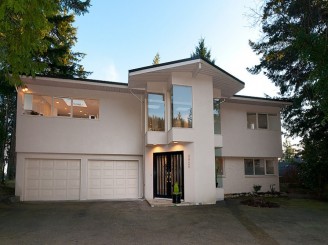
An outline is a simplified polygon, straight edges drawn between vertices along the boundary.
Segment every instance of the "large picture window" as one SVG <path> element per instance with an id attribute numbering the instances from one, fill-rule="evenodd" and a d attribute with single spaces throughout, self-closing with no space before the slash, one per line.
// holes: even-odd
<path id="1" fill-rule="evenodd" d="M 192 128 L 192 116 L 193 118 L 192 109 L 192 87 L 188 86 L 173 85 L 172 88 L 171 97 L 172 95 L 171 102 L 171 106 L 172 108 L 171 112 L 172 120 L 172 127 Z"/>
<path id="2" fill-rule="evenodd" d="M 274 173 L 274 161 L 271 159 L 244 159 L 244 165 L 245 175 L 273 175 Z"/>
<path id="3" fill-rule="evenodd" d="M 148 107 L 147 105 L 148 111 L 148 130 L 151 131 L 165 131 L 165 110 L 164 95 L 160 94 L 148 94 Z"/>
<path id="4" fill-rule="evenodd" d="M 67 97 L 54 97 L 41 95 L 31 94 L 24 94 L 24 114 L 44 116 L 47 117 L 71 117 L 78 118 L 95 119 L 99 118 L 99 101 L 94 99 L 71 98 Z"/>

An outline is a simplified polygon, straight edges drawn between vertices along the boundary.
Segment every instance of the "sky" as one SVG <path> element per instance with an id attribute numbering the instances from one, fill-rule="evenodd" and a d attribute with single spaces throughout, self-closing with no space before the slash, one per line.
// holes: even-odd
<path id="1" fill-rule="evenodd" d="M 255 41 L 261 38 L 260 28 L 252 26 L 253 20 L 249 17 L 253 9 L 258 8 L 260 0 L 165 0 L 160 1 L 150 0 L 129 1 L 125 0 L 91 0 L 92 5 L 89 9 L 89 13 L 76 17 L 77 36 L 78 40 L 74 50 L 87 54 L 81 63 L 87 71 L 94 72 L 88 78 L 92 79 L 128 83 L 128 70 L 151 65 L 157 51 L 160 56 L 160 63 L 189 58 L 201 38 L 205 38 L 205 44 L 211 51 L 212 58 L 216 60 L 216 65 L 245 82 L 245 88 L 237 94 L 262 97 L 266 94 L 270 96 L 277 95 L 278 90 L 271 81 L 263 75 L 252 75 L 245 69 L 258 64 L 259 58 L 251 49 L 248 43 L 249 40 Z"/>

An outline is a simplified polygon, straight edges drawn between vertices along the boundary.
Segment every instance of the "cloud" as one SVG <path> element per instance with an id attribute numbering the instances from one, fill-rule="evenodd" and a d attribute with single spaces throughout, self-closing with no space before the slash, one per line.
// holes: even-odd
<path id="1" fill-rule="evenodd" d="M 112 81 L 116 82 L 114 81 L 119 81 L 119 73 L 114 63 L 109 63 L 111 64 L 107 64 L 104 69 L 105 69 L 104 72 L 104 79 L 107 80 Z"/>

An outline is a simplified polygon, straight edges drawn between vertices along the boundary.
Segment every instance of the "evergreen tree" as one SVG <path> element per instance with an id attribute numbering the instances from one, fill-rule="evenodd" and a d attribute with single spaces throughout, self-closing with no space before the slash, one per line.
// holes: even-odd
<path id="1" fill-rule="evenodd" d="M 214 64 L 215 63 L 215 59 L 211 59 L 211 50 L 206 47 L 205 44 L 205 39 L 203 38 L 202 37 L 199 41 L 198 45 L 195 47 L 195 51 L 191 54 L 191 58 L 202 58 Z"/>
<path id="2" fill-rule="evenodd" d="M 44 75 L 66 77 L 74 77 L 85 78 L 89 73 L 84 71 L 83 66 L 79 65 L 79 61 L 83 58 L 84 54 L 80 53 L 75 53 L 71 50 L 76 41 L 76 29 L 71 25 L 74 21 L 74 14 L 85 14 L 90 4 L 90 0 L 83 1 L 77 0 L 67 0 L 45 1 L 38 0 L 20 1 L 2 0 L 0 3 L 0 126 L 0 181 L 3 183 L 5 179 L 4 169 L 6 164 L 8 165 L 7 176 L 11 180 L 15 175 L 15 141 L 16 107 L 16 91 L 13 85 L 18 86 L 21 84 L 20 75 Z"/>
<path id="3" fill-rule="evenodd" d="M 160 63 L 160 56 L 158 52 L 157 52 L 153 60 L 153 65 L 156 65 Z"/>
<path id="4" fill-rule="evenodd" d="M 328 78 L 328 2 L 324 0 L 286 0 L 282 1 L 268 0 L 264 3 L 261 19 L 263 38 L 256 42 L 250 42 L 250 46 L 260 57 L 260 63 L 249 70 L 255 75 L 261 71 L 279 87 L 281 98 L 292 99 L 293 105 L 283 110 L 284 125 L 290 134 L 303 137 L 302 143 L 304 147 L 303 158 L 305 162 L 304 175 L 313 176 L 304 180 L 305 184 L 322 192 L 328 183 L 328 163 L 326 154 L 328 143 L 328 88 L 327 84 Z"/>

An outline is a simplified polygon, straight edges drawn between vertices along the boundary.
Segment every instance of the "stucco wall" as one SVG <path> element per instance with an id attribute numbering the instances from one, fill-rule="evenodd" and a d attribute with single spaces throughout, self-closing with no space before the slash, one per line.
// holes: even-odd
<path id="1" fill-rule="evenodd" d="M 221 128 L 223 140 L 222 156 L 245 157 L 281 157 L 282 155 L 281 135 L 280 126 L 280 115 L 278 107 L 274 107 L 250 105 L 227 103 L 226 102 L 221 104 Z M 247 128 L 247 112 L 266 113 L 276 113 L 278 122 L 278 130 L 253 130 Z"/>
<path id="2" fill-rule="evenodd" d="M 279 192 L 279 184 L 278 167 L 278 163 L 276 158 L 274 168 L 274 175 L 256 176 L 245 176 L 244 167 L 244 158 L 224 158 L 224 167 L 223 188 L 225 194 L 233 193 L 252 192 L 254 184 L 263 186 L 260 191 L 270 191 L 270 185 L 273 184 L 275 185 L 275 190 Z"/>
<path id="3" fill-rule="evenodd" d="M 106 92 L 92 90 L 88 90 L 43 86 L 29 85 L 29 91 L 42 95 L 59 96 L 68 96 L 78 98 L 85 98 L 98 99 L 100 104 L 99 109 L 99 119 L 94 120 L 74 118 L 52 117 L 47 117 L 27 115 L 23 115 L 23 96 L 20 92 L 18 98 L 17 123 L 17 137 L 16 152 L 62 153 L 101 154 L 120 154 L 143 155 L 143 120 L 142 115 L 143 106 L 139 100 L 133 95 L 128 93 Z"/>

